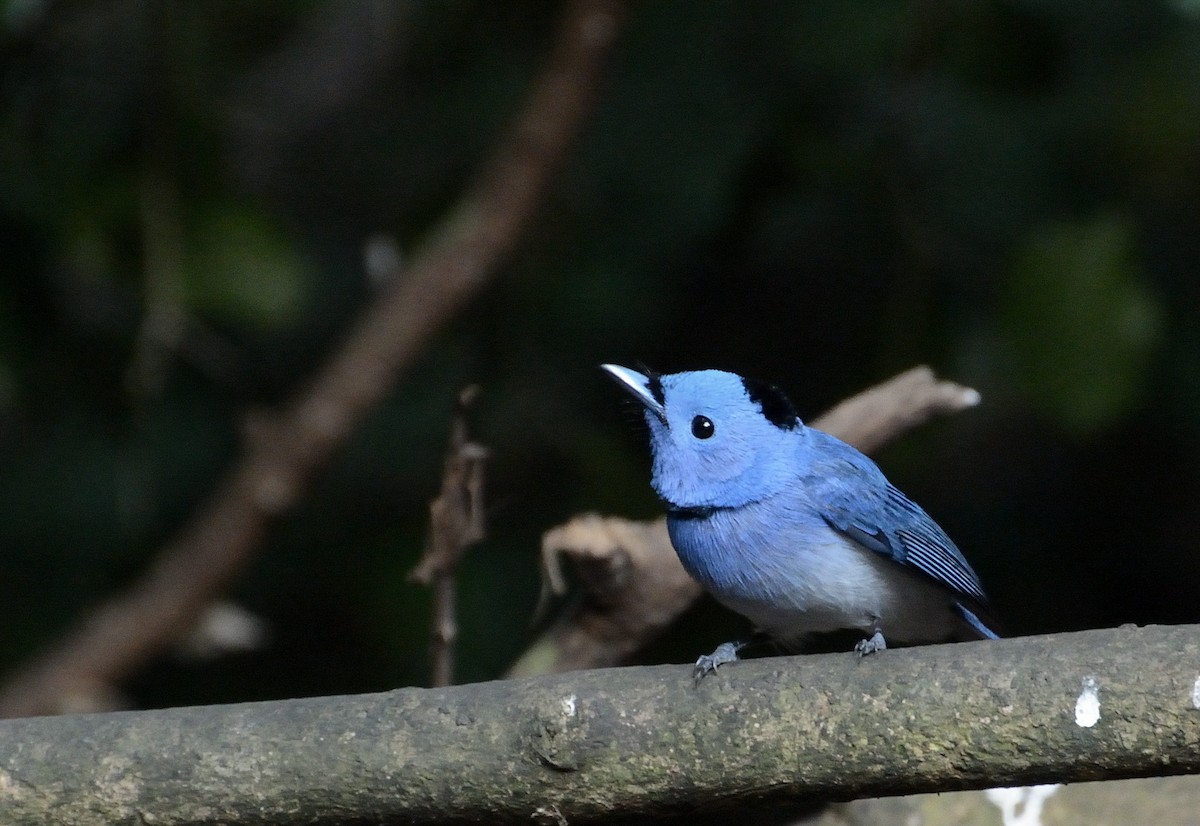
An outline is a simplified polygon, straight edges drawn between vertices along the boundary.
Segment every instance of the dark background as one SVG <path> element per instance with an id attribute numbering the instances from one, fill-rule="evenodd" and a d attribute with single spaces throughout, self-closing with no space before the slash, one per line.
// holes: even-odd
<path id="1" fill-rule="evenodd" d="M 918 362 L 982 392 L 981 407 L 920 429 L 877 457 L 894 481 L 936 517 L 971 559 L 1013 633 L 1039 633 L 1119 624 L 1200 622 L 1200 280 L 1200 3 L 1177 2 L 728 2 L 634 4 L 594 112 L 519 249 L 488 288 L 444 329 L 282 524 L 229 596 L 268 624 L 268 647 L 199 664 L 164 657 L 125 688 L 129 704 L 151 706 L 374 690 L 427 682 L 428 593 L 405 579 L 421 552 L 455 394 L 469 382 L 482 385 L 475 432 L 490 448 L 489 535 L 462 567 L 460 680 L 497 677 L 532 638 L 540 533 L 585 509 L 642 518 L 656 514 L 644 441 L 597 364 L 644 362 L 664 371 L 719 366 L 779 383 L 806 416 Z M 363 266 L 363 243 L 382 232 L 410 253 L 455 202 L 544 65 L 560 4 L 543 2 L 105 2 L 0 1 L 0 636 L 0 679 L 143 569 L 237 455 L 243 418 L 289 398 L 376 292 Z M 648 656 L 685 663 L 741 629 L 741 620 L 710 605 L 691 613 Z M 177 347 L 155 349 L 140 337 L 148 308 L 161 298 L 188 320 Z"/>

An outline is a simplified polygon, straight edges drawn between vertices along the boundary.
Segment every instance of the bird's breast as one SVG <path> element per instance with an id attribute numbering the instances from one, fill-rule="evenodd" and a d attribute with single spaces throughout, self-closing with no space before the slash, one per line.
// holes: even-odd
<path id="1" fill-rule="evenodd" d="M 874 555 L 833 530 L 818 516 L 759 506 L 716 510 L 704 518 L 668 518 L 671 540 L 685 569 L 720 602 L 746 616 L 768 633 L 787 638 L 810 632 L 849 628 L 869 628 L 875 618 L 889 614 L 896 596 Z"/>

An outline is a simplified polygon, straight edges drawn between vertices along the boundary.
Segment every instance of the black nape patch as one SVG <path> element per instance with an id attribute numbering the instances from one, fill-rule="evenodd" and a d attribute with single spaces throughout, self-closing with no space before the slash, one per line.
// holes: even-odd
<path id="1" fill-rule="evenodd" d="M 665 406 L 665 397 L 660 375 L 646 368 L 644 368 L 648 377 L 647 388 L 654 400 L 661 406 Z"/>
<path id="2" fill-rule="evenodd" d="M 763 415 L 769 422 L 783 429 L 794 429 L 799 423 L 799 417 L 787 396 L 779 389 L 773 385 L 754 379 L 743 378 L 743 384 L 751 401 L 759 404 Z"/>

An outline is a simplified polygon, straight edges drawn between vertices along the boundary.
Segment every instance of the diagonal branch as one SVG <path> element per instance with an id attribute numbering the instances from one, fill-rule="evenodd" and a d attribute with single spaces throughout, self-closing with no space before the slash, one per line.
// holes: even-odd
<path id="1" fill-rule="evenodd" d="M 624 6 L 617 0 L 575 0 L 567 5 L 548 66 L 474 185 L 401 277 L 393 279 L 310 383 L 282 412 L 261 422 L 242 457 L 130 590 L 87 615 L 77 627 L 13 678 L 0 693 L 0 716 L 54 713 L 70 705 L 72 698 L 100 692 L 125 678 L 183 633 L 256 551 L 272 523 L 301 499 L 305 486 L 418 355 L 431 337 L 495 272 L 499 263 L 511 252 L 531 218 L 553 170 L 564 157 L 595 97 L 608 48 L 615 38 Z"/>
<path id="2" fill-rule="evenodd" d="M 813 426 L 847 441 L 865 453 L 872 453 L 898 437 L 938 416 L 960 412 L 978 405 L 982 399 L 978 391 L 937 377 L 929 367 L 923 365 L 908 370 L 841 402 L 812 422 Z"/>

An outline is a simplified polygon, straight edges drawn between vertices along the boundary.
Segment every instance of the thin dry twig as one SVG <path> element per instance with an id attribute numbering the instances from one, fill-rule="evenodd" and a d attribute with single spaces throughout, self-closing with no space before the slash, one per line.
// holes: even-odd
<path id="1" fill-rule="evenodd" d="M 277 415 L 264 420 L 238 462 L 130 590 L 87 614 L 66 636 L 15 675 L 0 692 L 0 717 L 54 713 L 69 705 L 72 697 L 104 694 L 185 632 L 260 546 L 269 526 L 299 500 L 308 481 L 322 468 L 352 430 L 418 356 L 430 338 L 491 277 L 526 229 L 552 172 L 565 155 L 593 101 L 624 7 L 620 0 L 576 0 L 566 7 L 549 63 L 476 182 L 429 243 L 413 257 L 404 274 L 387 285 L 309 385 Z"/>
<path id="2" fill-rule="evenodd" d="M 433 607 L 430 650 L 432 686 L 439 687 L 451 685 L 454 679 L 454 648 L 457 637 L 456 603 L 457 593 L 455 578 L 458 566 L 468 547 L 482 540 L 485 535 L 483 498 L 485 462 L 490 452 L 482 445 L 469 439 L 467 409 L 478 395 L 479 387 L 472 385 L 460 393 L 452 425 L 439 496 L 430 503 L 430 537 L 423 557 L 409 575 L 410 580 L 433 588 Z"/>
<path id="3" fill-rule="evenodd" d="M 542 546 L 543 597 L 566 594 L 567 585 L 561 570 L 562 559 L 570 560 L 580 575 L 585 597 L 557 619 L 509 670 L 509 676 L 525 676 L 622 664 L 647 643 L 654 639 L 701 595 L 701 588 L 684 572 L 667 534 L 665 518 L 642 523 L 591 514 L 578 517 L 545 533 Z M 810 424 L 870 452 L 936 416 L 957 412 L 979 404 L 978 391 L 936 377 L 931 369 L 921 365 L 843 401 Z"/>

